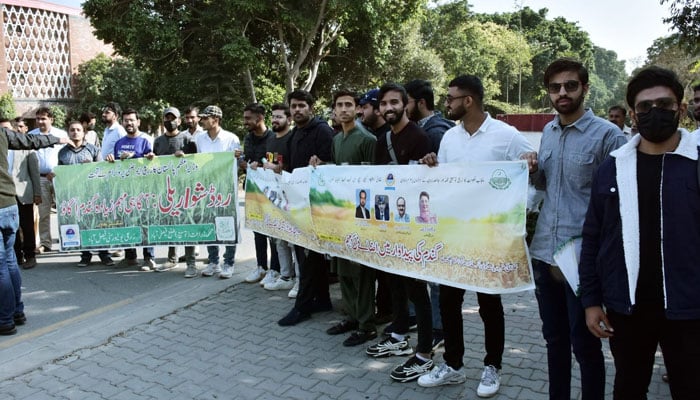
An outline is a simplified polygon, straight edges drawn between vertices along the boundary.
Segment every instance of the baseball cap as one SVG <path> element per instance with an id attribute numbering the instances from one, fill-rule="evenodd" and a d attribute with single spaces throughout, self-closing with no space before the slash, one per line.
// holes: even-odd
<path id="1" fill-rule="evenodd" d="M 378 99 L 379 89 L 372 89 L 364 94 L 360 99 L 359 101 L 359 105 L 362 106 L 369 103 L 373 105 L 373 106 L 377 106 L 378 104 Z"/>
<path id="2" fill-rule="evenodd" d="M 222 118 L 222 111 L 218 106 L 212 105 L 208 105 L 203 111 L 198 114 L 199 117 L 207 117 L 212 116 L 220 118 Z"/>
<path id="3" fill-rule="evenodd" d="M 163 116 L 166 116 L 167 114 L 171 114 L 175 116 L 176 118 L 180 118 L 180 113 L 178 109 L 174 107 L 167 107 L 163 112 Z"/>

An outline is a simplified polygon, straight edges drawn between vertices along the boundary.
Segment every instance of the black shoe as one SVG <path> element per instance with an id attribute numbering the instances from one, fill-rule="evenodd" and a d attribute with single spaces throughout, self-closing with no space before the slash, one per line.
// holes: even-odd
<path id="1" fill-rule="evenodd" d="M 364 343 L 377 337 L 377 334 L 375 330 L 369 331 L 359 330 L 352 333 L 343 343 L 344 346 L 349 347 L 356 346 Z"/>
<path id="2" fill-rule="evenodd" d="M 181 256 L 176 260 L 180 263 L 185 263 L 186 261 L 186 257 L 187 256 L 183 255 Z"/>
<path id="3" fill-rule="evenodd" d="M 333 305 L 329 298 L 328 300 L 325 300 L 321 301 L 315 300 L 312 302 L 311 309 L 311 313 L 325 312 L 334 310 L 333 309 Z"/>
<path id="4" fill-rule="evenodd" d="M 0 335 L 13 335 L 17 333 L 17 332 L 16 328 L 14 324 L 11 325 L 2 327 L 0 327 Z"/>
<path id="5" fill-rule="evenodd" d="M 287 315 L 278 321 L 279 326 L 292 326 L 304 321 L 310 319 L 311 315 L 310 314 L 299 311 L 294 307 Z"/>
<path id="6" fill-rule="evenodd" d="M 417 356 L 413 356 L 404 363 L 394 368 L 390 374 L 391 378 L 400 382 L 408 382 L 417 379 L 422 375 L 430 372 L 433 366 L 433 360 L 422 361 Z"/>
<path id="7" fill-rule="evenodd" d="M 114 266 L 115 264 L 115 263 L 112 258 L 108 255 L 104 255 L 106 256 L 100 256 L 100 259 L 103 265 L 108 266 Z"/>
<path id="8" fill-rule="evenodd" d="M 81 257 L 80 261 L 78 262 L 77 267 L 87 267 L 90 263 L 91 259 L 87 257 Z"/>
<path id="9" fill-rule="evenodd" d="M 23 325 L 25 324 L 27 320 L 26 316 L 23 312 L 21 313 L 15 313 L 13 317 L 15 325 Z"/>
<path id="10" fill-rule="evenodd" d="M 360 324 L 356 321 L 344 320 L 339 323 L 326 330 L 326 333 L 330 335 L 336 335 L 341 334 L 358 329 L 359 325 Z"/>

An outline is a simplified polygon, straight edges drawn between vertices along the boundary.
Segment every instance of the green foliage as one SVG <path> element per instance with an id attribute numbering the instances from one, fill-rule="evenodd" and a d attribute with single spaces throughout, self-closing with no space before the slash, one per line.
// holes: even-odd
<path id="1" fill-rule="evenodd" d="M 16 117 L 16 111 L 14 101 L 11 93 L 7 92 L 0 96 L 0 118 L 4 118 L 11 119 Z"/>
<path id="2" fill-rule="evenodd" d="M 664 19 L 664 22 L 672 24 L 678 31 L 678 45 L 688 52 L 696 55 L 700 54 L 700 3 L 696 0 L 660 0 L 660 4 L 670 4 L 671 17 Z"/>
<path id="3" fill-rule="evenodd" d="M 54 121 L 52 125 L 58 128 L 64 129 L 68 121 L 66 121 L 67 113 L 65 107 L 61 105 L 50 105 L 49 108 L 54 116 Z"/>
<path id="4" fill-rule="evenodd" d="M 310 203 L 313 205 L 321 206 L 326 205 L 330 205 L 338 207 L 344 207 L 348 205 L 348 202 L 335 198 L 332 193 L 326 191 L 321 193 L 314 188 L 311 188 L 309 195 Z"/>

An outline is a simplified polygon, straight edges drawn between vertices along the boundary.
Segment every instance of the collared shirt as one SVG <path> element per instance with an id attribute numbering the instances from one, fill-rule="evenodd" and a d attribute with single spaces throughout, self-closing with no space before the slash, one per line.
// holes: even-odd
<path id="1" fill-rule="evenodd" d="M 431 114 L 421 119 L 417 122 L 420 127 L 424 127 L 424 126 L 431 118 L 435 116 L 435 114 L 433 111 Z"/>
<path id="2" fill-rule="evenodd" d="M 63 147 L 58 154 L 58 165 L 72 165 L 90 162 L 102 161 L 101 153 L 97 147 L 89 143 L 84 142 L 81 146 L 76 148 L 69 144 Z"/>
<path id="3" fill-rule="evenodd" d="M 220 129 L 215 139 L 212 140 L 208 133 L 198 134 L 194 137 L 197 147 L 197 153 L 208 153 L 232 151 L 240 148 L 240 140 L 237 135 L 223 129 Z"/>
<path id="4" fill-rule="evenodd" d="M 51 173 L 58 164 L 58 152 L 64 145 L 58 145 L 56 146 L 43 148 L 36 151 L 39 162 L 39 171 L 41 175 Z M 64 130 L 54 127 L 53 126 L 47 134 L 61 138 L 68 138 L 67 134 Z M 36 135 L 42 134 L 38 128 L 35 128 L 27 134 Z"/>
<path id="5" fill-rule="evenodd" d="M 590 197 L 592 179 L 600 164 L 606 159 L 610 152 L 625 144 L 627 140 L 618 127 L 606 120 L 595 116 L 589 108 L 574 124 L 562 127 L 558 116 L 544 127 L 538 157 L 538 171 L 532 177 L 537 189 L 545 190 L 543 203 L 530 249 L 531 257 L 553 265 L 553 254 L 560 245 L 570 239 L 581 235 L 584 220 Z"/>
<path id="6" fill-rule="evenodd" d="M 407 223 L 411 221 L 409 214 L 405 213 L 403 216 L 399 216 L 399 215 L 397 212 L 394 217 L 394 221 L 397 222 L 403 222 Z"/>
<path id="7" fill-rule="evenodd" d="M 486 112 L 486 118 L 477 131 L 471 136 L 461 123 L 445 132 L 438 153 L 438 163 L 444 163 L 486 161 L 510 161 L 519 160 L 522 154 L 534 151 L 533 147 L 525 137 L 514 127 L 503 122 L 492 118 Z"/>
<path id="8" fill-rule="evenodd" d="M 113 154 L 114 150 L 114 146 L 118 140 L 126 135 L 125 129 L 119 124 L 116 122 L 110 126 L 105 129 L 103 135 L 101 151 L 102 158 L 105 159 L 108 154 Z"/>

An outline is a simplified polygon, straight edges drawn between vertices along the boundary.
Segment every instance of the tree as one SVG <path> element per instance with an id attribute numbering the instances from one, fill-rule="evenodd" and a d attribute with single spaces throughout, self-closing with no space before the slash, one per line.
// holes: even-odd
<path id="1" fill-rule="evenodd" d="M 625 69 L 625 61 L 618 60 L 616 52 L 596 46 L 594 46 L 594 73 L 591 73 L 591 85 L 590 93 L 587 104 L 596 114 L 605 114 L 610 106 L 615 105 L 625 105 L 625 96 L 627 76 Z"/>
<path id="2" fill-rule="evenodd" d="M 692 54 L 687 52 L 679 34 L 674 34 L 667 37 L 657 39 L 653 42 L 652 46 L 647 49 L 647 64 L 644 66 L 655 65 L 672 70 L 678 75 L 679 79 L 684 85 L 687 93 L 690 93 L 690 89 L 694 83 L 700 82 L 700 54 Z"/>
<path id="3" fill-rule="evenodd" d="M 664 19 L 664 22 L 672 24 L 678 31 L 678 44 L 686 50 L 694 54 L 700 53 L 700 3 L 696 0 L 660 0 L 660 4 L 670 4 L 671 17 Z"/>
<path id="4" fill-rule="evenodd" d="M 9 92 L 0 95 L 0 118 L 4 118 L 11 119 L 16 116 L 16 111 L 14 101 L 11 93 Z"/>

